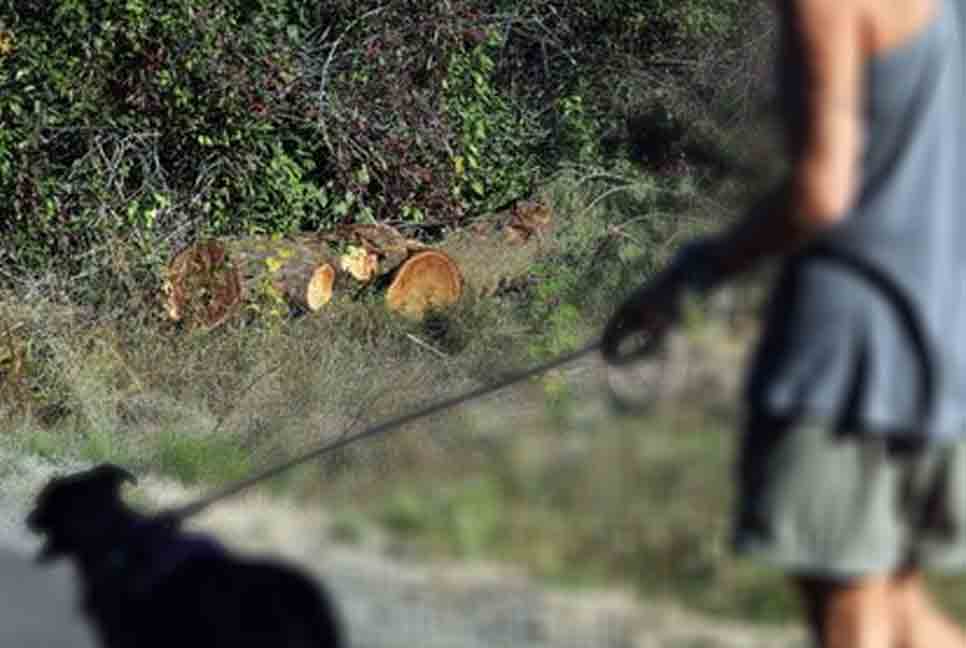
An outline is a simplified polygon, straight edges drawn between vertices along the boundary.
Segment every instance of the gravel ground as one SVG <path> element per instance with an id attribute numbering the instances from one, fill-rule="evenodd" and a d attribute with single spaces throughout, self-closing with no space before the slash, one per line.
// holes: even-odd
<path id="1" fill-rule="evenodd" d="M 416 563 L 395 555 L 392 544 L 371 533 L 364 544 L 349 546 L 332 542 L 328 521 L 322 512 L 299 509 L 291 503 L 253 495 L 222 503 L 197 520 L 197 527 L 216 533 L 221 540 L 239 551 L 275 555 L 296 563 L 317 576 L 332 591 L 347 621 L 354 648 L 475 648 L 509 646 L 535 648 L 803 648 L 806 644 L 799 629 L 748 627 L 701 617 L 666 604 L 645 604 L 622 592 L 558 592 L 539 586 L 515 569 L 493 564 Z M 31 565 L 27 557 L 37 545 L 22 529 L 22 518 L 32 495 L 53 473 L 74 469 L 0 453 L 0 612 L 0 646 L 86 648 L 91 645 L 84 626 L 74 610 L 74 588 L 69 567 L 41 568 Z M 176 484 L 146 478 L 140 486 L 147 498 L 161 505 L 185 501 L 191 494 Z"/>

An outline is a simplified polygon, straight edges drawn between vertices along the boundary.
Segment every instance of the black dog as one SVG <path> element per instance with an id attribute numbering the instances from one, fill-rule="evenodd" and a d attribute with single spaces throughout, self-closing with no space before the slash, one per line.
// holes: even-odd
<path id="1" fill-rule="evenodd" d="M 51 480 L 40 493 L 26 523 L 31 530 L 47 537 L 37 561 L 68 557 L 75 561 L 81 581 L 84 613 L 88 616 L 105 648 L 303 648 L 342 648 L 340 621 L 328 596 L 308 578 L 293 569 L 273 562 L 243 560 L 232 556 L 210 538 L 181 532 L 175 521 L 141 515 L 125 505 L 120 496 L 120 485 L 135 478 L 121 467 L 105 464 L 90 470 Z"/>

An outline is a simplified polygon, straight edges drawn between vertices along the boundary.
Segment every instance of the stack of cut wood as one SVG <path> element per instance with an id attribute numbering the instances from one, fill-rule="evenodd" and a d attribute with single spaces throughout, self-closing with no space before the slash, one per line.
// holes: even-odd
<path id="1" fill-rule="evenodd" d="M 393 228 L 382 225 L 353 225 L 340 227 L 333 231 L 286 238 L 224 238 L 201 241 L 180 251 L 169 264 L 165 286 L 165 308 L 170 319 L 211 327 L 223 322 L 245 304 L 264 298 L 283 300 L 292 306 L 310 312 L 318 311 L 340 290 L 351 291 L 388 275 L 391 281 L 385 294 L 388 308 L 408 316 L 419 317 L 428 309 L 449 306 L 458 300 L 462 291 L 462 277 L 458 267 L 445 253 L 404 237 Z"/>
<path id="2" fill-rule="evenodd" d="M 551 209 L 542 202 L 521 201 L 508 211 L 493 216 L 483 225 L 461 232 L 434 248 L 405 236 L 390 226 L 379 224 L 342 225 L 326 232 L 308 233 L 282 239 L 262 237 L 209 239 L 185 247 L 168 265 L 164 304 L 170 319 L 210 327 L 225 321 L 245 305 L 267 297 L 307 312 L 317 312 L 339 293 L 352 294 L 365 285 L 385 288 L 386 307 L 407 317 L 420 318 L 430 309 L 448 307 L 459 300 L 464 290 L 464 263 L 478 283 L 478 294 L 490 294 L 491 275 L 499 283 L 527 270 L 551 225 Z"/>

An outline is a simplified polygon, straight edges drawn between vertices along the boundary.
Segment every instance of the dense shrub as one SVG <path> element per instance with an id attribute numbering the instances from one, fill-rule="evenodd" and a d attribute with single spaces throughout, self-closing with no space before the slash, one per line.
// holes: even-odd
<path id="1" fill-rule="evenodd" d="M 19 271 L 88 266 L 104 247 L 122 241 L 148 262 L 166 257 L 171 248 L 203 233 L 278 233 L 319 228 L 334 222 L 376 220 L 406 226 L 425 236 L 485 214 L 529 192 L 563 161 L 600 162 L 606 132 L 627 140 L 627 118 L 648 113 L 656 102 L 680 114 L 695 105 L 722 105 L 716 83 L 704 82 L 710 63 L 752 57 L 740 44 L 752 10 L 736 0 L 615 0 L 569 3 L 546 0 L 396 0 L 333 0 L 315 5 L 290 0 L 148 2 L 144 0 L 0 0 L 0 193 L 0 264 Z"/>
<path id="2" fill-rule="evenodd" d="M 0 216 L 8 252 L 20 263 L 33 267 L 56 255 L 63 261 L 115 237 L 154 242 L 200 226 L 215 230 L 244 229 L 278 229 L 311 221 L 323 197 L 318 182 L 309 178 L 314 167 L 313 148 L 302 144 L 309 122 L 295 113 L 299 106 L 290 95 L 300 34 L 298 23 L 286 22 L 283 2 L 261 3 L 242 11 L 242 3 L 151 3 L 139 1 L 66 0 L 59 2 L 15 2 L 6 29 L 13 43 L 0 68 L 0 112 L 3 154 L 9 163 L 0 168 L 0 186 L 9 197 Z"/>

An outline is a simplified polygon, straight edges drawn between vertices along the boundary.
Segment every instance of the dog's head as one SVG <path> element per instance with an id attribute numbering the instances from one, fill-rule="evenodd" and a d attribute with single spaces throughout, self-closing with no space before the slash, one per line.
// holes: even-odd
<path id="1" fill-rule="evenodd" d="M 76 554 L 93 549 L 92 544 L 101 541 L 112 524 L 111 517 L 116 517 L 123 508 L 120 496 L 120 488 L 124 482 L 136 482 L 135 477 L 125 469 L 111 464 L 103 464 L 92 469 L 66 476 L 53 478 L 37 495 L 35 507 L 25 520 L 30 531 L 46 536 L 46 541 L 37 557 L 38 561 L 45 562 L 67 555 Z"/>

